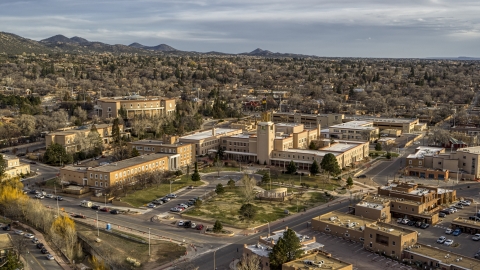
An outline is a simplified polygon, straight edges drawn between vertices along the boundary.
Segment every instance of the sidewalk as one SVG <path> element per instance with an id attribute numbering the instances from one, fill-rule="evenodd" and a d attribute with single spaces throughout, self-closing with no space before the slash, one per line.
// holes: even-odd
<path id="1" fill-rule="evenodd" d="M 35 236 L 39 241 L 40 242 L 44 244 L 47 249 L 50 253 L 50 254 L 54 255 L 55 259 L 55 260 L 63 269 L 68 270 L 72 270 L 72 269 L 64 260 L 62 255 L 57 253 L 54 249 L 51 248 L 49 244 L 45 239 L 42 233 L 41 233 L 35 229 L 25 224 L 21 223 L 23 227 L 27 228 L 32 231 Z"/>

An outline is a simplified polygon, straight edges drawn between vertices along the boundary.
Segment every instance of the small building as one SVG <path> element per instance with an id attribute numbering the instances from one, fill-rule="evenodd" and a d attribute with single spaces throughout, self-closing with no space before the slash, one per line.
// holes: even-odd
<path id="1" fill-rule="evenodd" d="M 451 223 L 452 228 L 455 229 L 459 228 L 463 233 L 471 234 L 473 235 L 479 233 L 480 233 L 480 221 L 470 220 L 465 217 L 456 217 Z"/>
<path id="2" fill-rule="evenodd" d="M 315 269 L 323 269 L 344 270 L 353 270 L 353 265 L 335 258 L 331 257 L 331 254 L 319 252 L 314 253 L 293 261 L 282 264 L 282 270 L 292 270 Z"/>
<path id="3" fill-rule="evenodd" d="M 5 173 L 5 178 L 9 179 L 10 178 L 22 175 L 25 175 L 30 173 L 30 166 L 29 164 L 21 163 L 19 158 L 17 156 L 2 154 L 4 160 L 6 160 L 7 164 L 7 166 L 4 173 Z"/>
<path id="4" fill-rule="evenodd" d="M 98 99 L 94 108 L 97 115 L 102 118 L 116 118 L 121 117 L 120 112 L 124 111 L 124 116 L 128 119 L 134 118 L 136 116 L 143 116 L 148 117 L 172 115 L 176 110 L 176 104 L 175 99 L 160 97 L 146 97 L 135 94 L 129 96 L 115 97 L 107 97 Z"/>
<path id="5" fill-rule="evenodd" d="M 418 267 L 422 269 L 431 269 L 454 270 L 476 270 L 480 269 L 480 261 L 476 259 L 471 258 L 448 251 L 420 244 L 416 244 L 414 245 L 410 245 L 404 250 L 403 259 L 404 262 L 407 262 Z"/>

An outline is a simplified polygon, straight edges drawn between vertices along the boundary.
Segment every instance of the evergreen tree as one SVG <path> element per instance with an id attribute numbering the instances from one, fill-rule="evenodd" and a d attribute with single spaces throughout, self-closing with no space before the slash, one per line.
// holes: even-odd
<path id="1" fill-rule="evenodd" d="M 213 232 L 218 233 L 220 233 L 222 231 L 223 227 L 222 223 L 220 221 L 216 220 L 213 227 Z"/>
<path id="2" fill-rule="evenodd" d="M 135 157 L 140 156 L 140 155 L 139 151 L 135 148 L 133 148 L 131 152 L 131 157 Z"/>
<path id="3" fill-rule="evenodd" d="M 0 154 L 0 183 L 5 174 L 6 169 L 8 166 L 8 165 L 7 161 L 2 154 Z"/>
<path id="4" fill-rule="evenodd" d="M 310 168 L 310 173 L 313 175 L 315 175 L 319 173 L 320 169 L 320 168 L 316 160 L 314 160 Z"/>
<path id="5" fill-rule="evenodd" d="M 382 147 L 381 143 L 377 143 L 375 146 L 375 150 L 378 151 L 382 151 Z"/>
<path id="6" fill-rule="evenodd" d="M 52 143 L 51 145 L 47 147 L 43 157 L 44 162 L 48 164 L 55 165 L 61 165 L 70 163 L 74 160 L 73 159 L 72 155 L 68 154 L 65 149 L 62 145 L 56 143 Z"/>
<path id="7" fill-rule="evenodd" d="M 270 183 L 271 179 L 270 174 L 271 173 L 267 172 L 263 175 L 262 179 L 262 183 Z"/>
<path id="8" fill-rule="evenodd" d="M 119 119 L 117 118 L 115 118 L 113 122 L 112 129 L 112 135 L 113 141 L 116 145 L 117 144 L 119 143 L 121 138 L 120 136 Z"/>
<path id="9" fill-rule="evenodd" d="M 222 184 L 220 183 L 218 184 L 217 185 L 215 191 L 217 194 L 221 194 L 225 193 L 225 190 Z"/>
<path id="10" fill-rule="evenodd" d="M 341 170 L 339 166 L 338 162 L 336 158 L 332 153 L 327 153 L 323 158 L 320 165 L 322 169 L 335 176 L 341 173 Z"/>
<path id="11" fill-rule="evenodd" d="M 200 181 L 201 178 L 200 175 L 198 171 L 198 166 L 196 161 L 194 164 L 194 173 L 192 174 L 192 178 L 191 176 L 192 181 L 197 182 L 195 181 Z"/>
<path id="12" fill-rule="evenodd" d="M 272 251 L 269 255 L 270 267 L 271 270 L 281 270 L 284 263 L 288 262 L 287 255 L 287 247 L 284 239 L 283 238 L 279 238 L 279 239 L 275 245 L 273 246 Z"/>
<path id="13" fill-rule="evenodd" d="M 350 189 L 352 187 L 354 183 L 352 178 L 350 175 L 347 180 L 347 185 Z"/>
<path id="14" fill-rule="evenodd" d="M 300 258 L 303 252 L 300 248 L 302 247 L 299 239 L 295 232 L 291 229 L 288 229 L 288 230 L 284 232 L 282 238 L 284 239 L 286 246 L 286 253 L 287 261 L 292 261 L 297 259 Z"/>
<path id="15" fill-rule="evenodd" d="M 297 171 L 297 167 L 293 161 L 293 159 L 287 166 L 287 173 L 289 174 L 293 174 Z"/>
<path id="16" fill-rule="evenodd" d="M 309 145 L 309 149 L 312 150 L 316 150 L 317 149 L 316 145 L 314 141 L 311 141 Z"/>

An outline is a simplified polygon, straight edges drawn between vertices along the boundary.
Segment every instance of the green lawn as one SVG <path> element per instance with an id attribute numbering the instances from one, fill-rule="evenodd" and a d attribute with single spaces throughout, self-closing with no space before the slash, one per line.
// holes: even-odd
<path id="1" fill-rule="evenodd" d="M 217 168 L 213 167 L 205 167 L 205 168 L 198 170 L 202 173 L 208 173 L 217 172 Z M 235 171 L 239 172 L 240 170 L 239 168 L 233 167 L 223 167 L 222 166 L 221 171 Z"/>
<path id="2" fill-rule="evenodd" d="M 167 183 L 158 186 L 150 187 L 142 190 L 138 190 L 134 191 L 121 199 L 121 200 L 130 204 L 135 207 L 143 206 L 148 203 L 157 198 L 162 197 L 170 193 L 170 185 Z M 171 189 L 172 193 L 186 186 L 190 185 L 199 186 L 204 183 L 200 181 L 194 182 L 185 175 L 179 180 L 175 181 L 171 183 Z"/>
<path id="3" fill-rule="evenodd" d="M 295 185 L 299 185 L 302 183 L 308 184 L 310 187 L 310 189 L 323 189 L 331 191 L 340 186 L 336 180 L 331 179 L 326 183 L 324 176 L 303 176 L 291 174 L 279 174 L 277 178 L 272 175 L 271 177 L 272 181 L 272 184 L 280 182 L 286 185 L 291 185 L 292 183 Z M 257 172 L 259 174 L 263 174 L 267 172 L 262 170 Z"/>
<path id="4" fill-rule="evenodd" d="M 297 211 L 297 199 L 287 200 L 283 202 L 263 201 L 256 199 L 252 203 L 257 210 L 256 216 L 250 221 L 244 220 L 240 217 L 238 212 L 243 203 L 243 195 L 239 189 L 226 189 L 226 193 L 217 196 L 203 203 L 201 207 L 189 210 L 182 215 L 186 217 L 189 216 L 199 217 L 213 222 L 218 220 L 227 225 L 232 225 L 243 228 L 251 227 L 276 220 L 280 219 L 286 216 L 283 210 L 289 210 L 291 214 Z M 298 202 L 298 208 L 301 212 L 305 207 L 310 208 L 325 203 L 327 199 L 326 195 L 322 192 L 307 192 L 302 195 Z"/>

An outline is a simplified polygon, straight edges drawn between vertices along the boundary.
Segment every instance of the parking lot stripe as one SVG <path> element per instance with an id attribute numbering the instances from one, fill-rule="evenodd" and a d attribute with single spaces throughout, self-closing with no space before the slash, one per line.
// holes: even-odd
<path id="1" fill-rule="evenodd" d="M 365 257 L 369 257 L 375 254 L 373 253 L 370 254 Z"/>
<path id="2" fill-rule="evenodd" d="M 363 247 L 355 251 L 355 253 L 363 249 Z"/>

